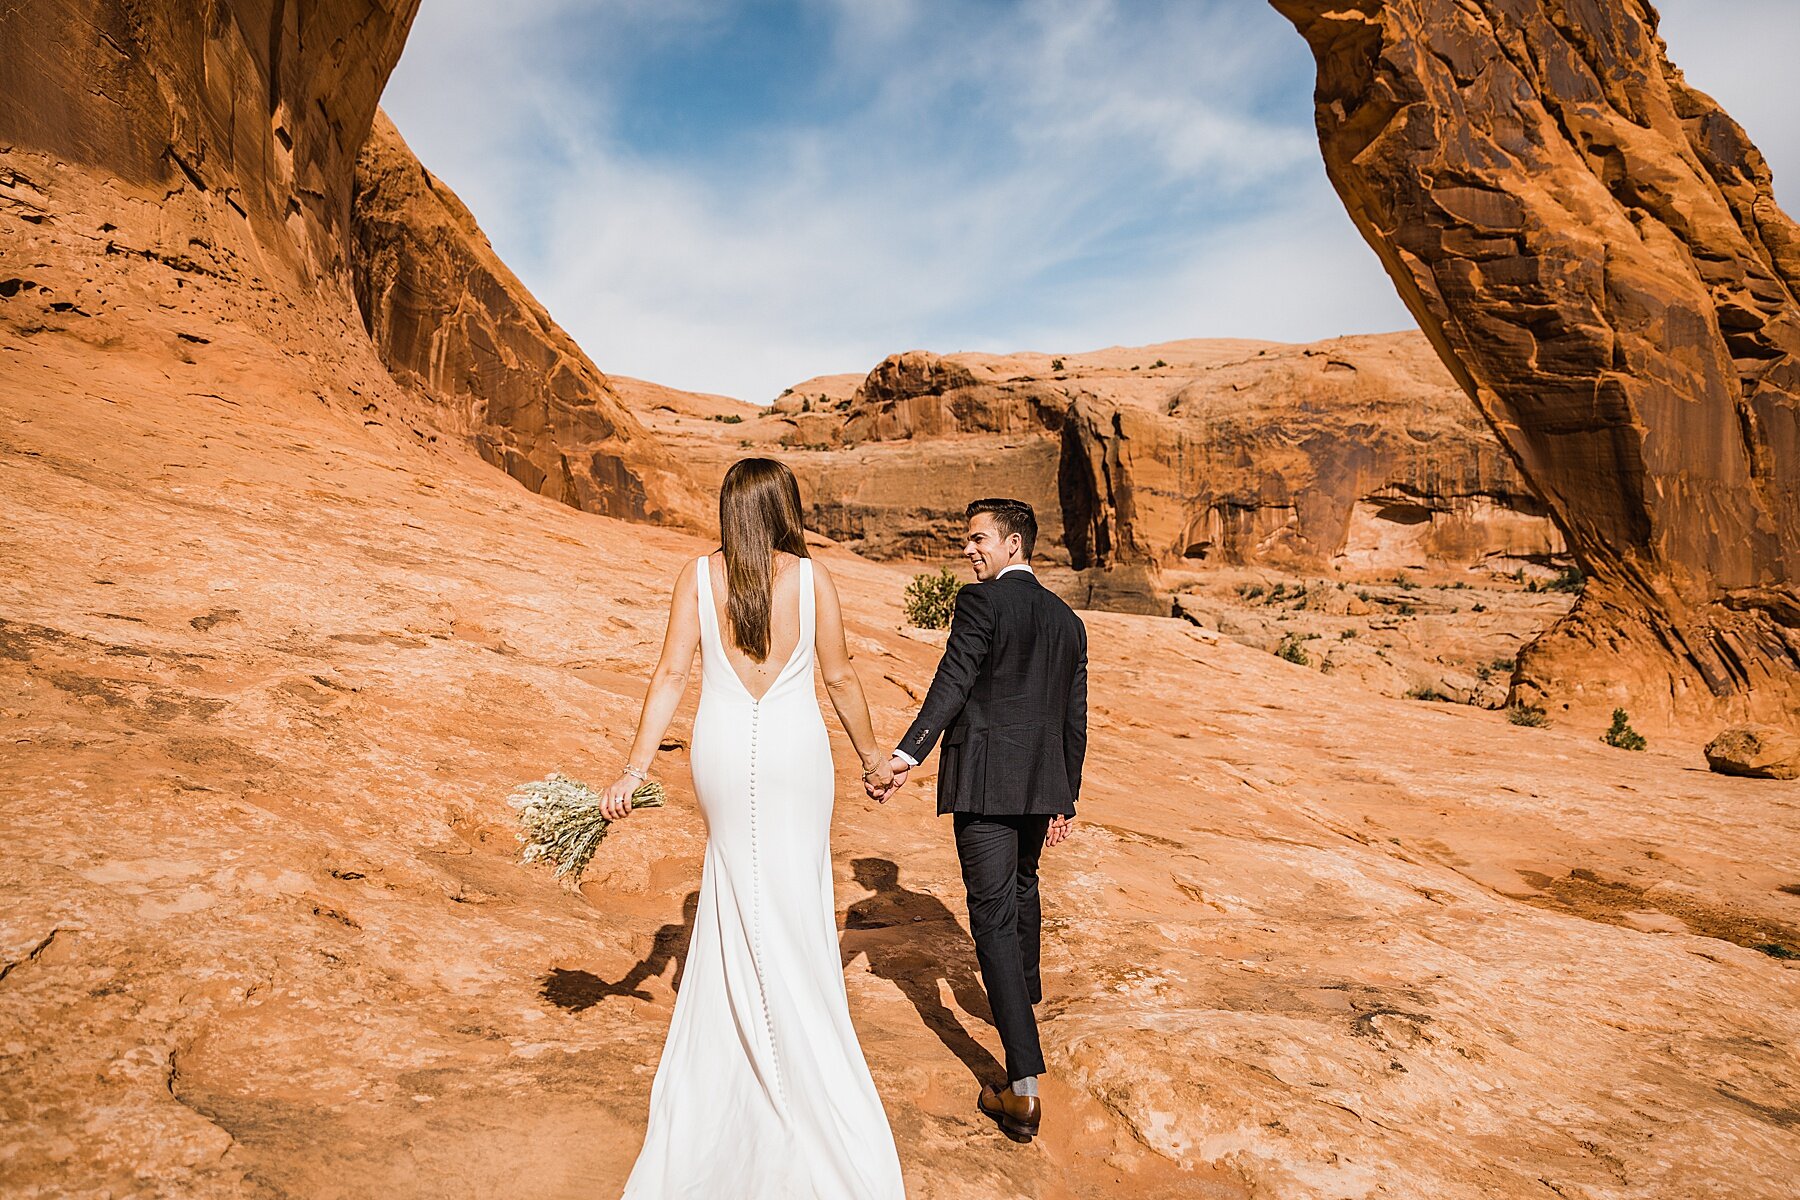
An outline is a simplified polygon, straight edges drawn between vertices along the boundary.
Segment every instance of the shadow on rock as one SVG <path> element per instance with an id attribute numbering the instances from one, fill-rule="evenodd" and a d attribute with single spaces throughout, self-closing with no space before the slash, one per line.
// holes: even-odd
<path id="1" fill-rule="evenodd" d="M 685 960 L 692 933 L 699 897 L 698 890 L 688 893 L 683 902 L 683 918 L 680 924 L 664 924 L 655 933 L 650 951 L 617 982 L 608 982 L 586 970 L 553 968 L 543 977 L 542 997 L 566 1011 L 581 1012 L 608 997 L 623 996 L 644 1000 L 654 999 L 642 986 L 647 980 L 661 975 L 673 962 L 674 970 L 671 987 L 679 993 Z"/>
<path id="2" fill-rule="evenodd" d="M 966 1031 L 957 1015 L 941 999 L 940 982 L 948 982 L 956 1004 L 968 1015 L 992 1025 L 992 1015 L 978 974 L 970 938 L 948 907 L 934 895 L 907 889 L 900 883 L 898 866 L 888 859 L 858 858 L 852 864 L 855 881 L 875 894 L 849 907 L 840 948 L 845 967 L 860 954 L 866 954 L 874 976 L 894 983 L 916 1010 L 926 1027 L 982 1082 L 1003 1078 L 1003 1069 L 993 1054 Z"/>

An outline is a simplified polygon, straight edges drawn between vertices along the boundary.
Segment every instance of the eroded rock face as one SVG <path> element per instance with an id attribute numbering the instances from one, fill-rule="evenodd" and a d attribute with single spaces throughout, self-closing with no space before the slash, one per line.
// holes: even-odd
<path id="1" fill-rule="evenodd" d="M 472 216 L 451 191 L 419 163 L 385 114 L 379 114 L 357 164 L 353 205 L 353 280 L 365 324 L 390 371 L 441 410 L 441 421 L 469 437 L 483 457 L 534 491 L 587 511 L 699 527 L 708 508 L 613 391 L 607 379 L 498 258 Z"/>
<path id="2" fill-rule="evenodd" d="M 417 0 L 326 0 L 259 4 L 174 0 L 48 0 L 0 10 L 0 145 L 53 152 L 61 162 L 98 170 L 128 189 L 174 193 L 190 188 L 217 198 L 223 219 L 248 225 L 268 269 L 331 275 L 342 269 L 351 169 L 419 4 Z"/>
<path id="3" fill-rule="evenodd" d="M 1312 346 L 1206 339 L 1065 356 L 904 353 L 884 360 L 848 399 L 810 393 L 730 428 L 720 461 L 745 452 L 744 441 L 779 454 L 801 474 L 817 528 L 874 557 L 930 557 L 960 542 L 965 502 L 982 495 L 1015 495 L 1031 501 L 1039 513 L 1041 558 L 1078 573 L 1073 599 L 1102 606 L 1168 612 L 1162 576 L 1187 567 L 1268 563 L 1316 571 L 1334 566 L 1365 572 L 1453 566 L 1547 564 L 1561 554 L 1561 539 L 1489 431 L 1420 336 L 1342 338 Z"/>
<path id="4" fill-rule="evenodd" d="M 1524 4 L 1503 0 L 1425 0 L 1405 5 L 1368 0 L 1272 0 L 1306 37 L 1318 61 L 1317 117 L 1327 167 L 1337 189 L 1451 371 L 1488 418 L 1593 578 L 1582 602 L 1523 658 L 1515 689 L 1526 702 L 1594 709 L 1631 701 L 1670 722 L 1710 713 L 1787 715 L 1800 699 L 1800 302 L 1800 232 L 1775 204 L 1767 165 L 1740 128 L 1667 60 L 1650 4 Z"/>
<path id="5" fill-rule="evenodd" d="M 1800 779 L 1800 736 L 1787 729 L 1760 725 L 1727 728 L 1706 745 L 1704 752 L 1711 770 L 1722 774 L 1784 780 Z"/>

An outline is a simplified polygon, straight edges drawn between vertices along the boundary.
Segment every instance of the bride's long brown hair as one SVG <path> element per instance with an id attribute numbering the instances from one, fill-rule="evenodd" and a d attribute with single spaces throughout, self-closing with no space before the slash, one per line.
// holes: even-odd
<path id="1" fill-rule="evenodd" d="M 786 464 L 767 458 L 744 458 L 730 466 L 720 490 L 720 524 L 728 587 L 727 609 L 734 643 L 758 664 L 765 660 L 770 649 L 773 570 L 777 550 L 807 558 L 800 497 L 796 478 Z"/>

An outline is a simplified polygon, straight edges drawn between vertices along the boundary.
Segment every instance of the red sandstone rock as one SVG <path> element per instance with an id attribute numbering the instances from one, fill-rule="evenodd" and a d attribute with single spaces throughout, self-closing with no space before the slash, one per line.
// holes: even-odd
<path id="1" fill-rule="evenodd" d="M 1800 231 L 1775 204 L 1766 163 L 1737 125 L 1668 61 L 1648 2 L 1543 4 L 1493 0 L 1272 0 L 1306 37 L 1318 61 L 1317 117 L 1327 168 L 1347 207 L 1452 372 L 1486 415 L 1594 579 L 1579 606 L 1525 656 L 1518 694 L 1528 702 L 1597 712 L 1620 702 L 1664 721 L 1789 714 L 1800 700 Z"/>
<path id="2" fill-rule="evenodd" d="M 364 321 L 389 369 L 438 410 L 436 423 L 467 436 L 484 458 L 534 491 L 587 511 L 699 528 L 710 522 L 710 501 L 703 500 L 614 392 L 608 380 L 499 260 L 470 213 L 447 187 L 420 165 L 385 114 L 378 114 L 357 165 L 352 211 L 354 281 Z"/>
<path id="3" fill-rule="evenodd" d="M 721 427 L 669 410 L 652 427 L 710 482 L 749 447 L 780 453 L 808 482 L 812 518 L 820 529 L 863 553 L 878 557 L 936 557 L 958 544 L 964 503 L 979 494 L 1018 494 L 1038 508 L 1043 560 L 1079 574 L 1058 584 L 1080 603 L 1167 614 L 1165 593 L 1188 567 L 1266 563 L 1304 571 L 1339 568 L 1353 573 L 1547 562 L 1562 550 L 1559 537 L 1489 431 L 1418 334 L 1399 334 L 1302 345 L 1204 340 L 1058 356 L 905 353 L 885 359 L 850 396 L 802 384 L 772 412 L 744 406 L 742 423 Z"/>
<path id="4" fill-rule="evenodd" d="M 1725 729 L 1704 748 L 1710 769 L 1723 774 L 1785 780 L 1800 778 L 1800 737 L 1790 730 L 1770 726 L 1750 725 Z"/>

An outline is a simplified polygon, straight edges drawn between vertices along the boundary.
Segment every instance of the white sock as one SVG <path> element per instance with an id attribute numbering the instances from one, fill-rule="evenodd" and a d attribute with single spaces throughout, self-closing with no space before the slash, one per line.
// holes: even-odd
<path id="1" fill-rule="evenodd" d="M 1037 1076 L 1033 1075 L 1019 1080 L 1012 1080 L 1010 1086 L 1012 1091 L 1015 1095 L 1023 1097 L 1034 1097 L 1038 1096 Z"/>

